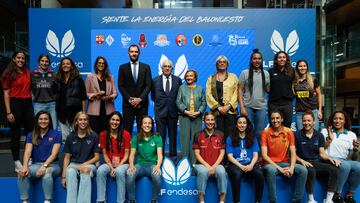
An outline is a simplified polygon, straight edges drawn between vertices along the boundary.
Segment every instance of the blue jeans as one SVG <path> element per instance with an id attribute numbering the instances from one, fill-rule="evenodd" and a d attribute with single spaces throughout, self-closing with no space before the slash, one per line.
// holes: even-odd
<path id="1" fill-rule="evenodd" d="M 302 116 L 304 112 L 296 112 L 296 125 L 297 131 L 299 131 L 303 128 L 302 121 Z M 318 111 L 319 110 L 315 109 L 313 111 L 312 109 L 313 115 L 314 113 L 315 121 L 314 128 L 315 130 L 319 131 L 319 126 Z"/>
<path id="2" fill-rule="evenodd" d="M 357 188 L 357 187 L 360 183 L 360 162 L 356 161 L 348 160 L 341 160 L 341 164 L 339 168 L 338 178 L 337 185 L 337 192 L 341 193 L 343 189 L 344 184 L 348 181 L 349 185 L 348 191 L 351 192 L 355 192 Z"/>
<path id="3" fill-rule="evenodd" d="M 161 175 L 156 175 L 152 173 L 152 171 L 155 166 L 156 165 L 144 165 L 136 164 L 135 166 L 136 170 L 134 174 L 132 175 L 127 172 L 127 178 L 126 182 L 129 200 L 135 200 L 135 195 L 136 179 L 139 178 L 146 176 L 152 179 L 152 200 L 157 200 L 161 185 Z"/>
<path id="4" fill-rule="evenodd" d="M 21 200 L 28 200 L 29 198 L 30 182 L 30 178 L 31 180 L 35 179 L 39 179 L 36 177 L 36 173 L 40 168 L 43 164 L 43 162 L 36 162 L 29 166 L 30 171 L 28 175 L 27 176 L 22 178 L 18 177 L 18 187 L 20 195 Z M 53 190 L 53 178 L 60 175 L 60 168 L 58 164 L 50 164 L 49 169 L 50 167 L 50 172 L 48 173 L 39 178 L 42 182 L 42 184 L 44 195 L 44 199 L 49 200 L 53 199 L 52 198 Z"/>
<path id="5" fill-rule="evenodd" d="M 207 168 L 203 165 L 201 164 L 197 164 L 195 165 L 195 169 L 197 176 L 197 188 L 199 192 L 205 194 L 205 191 L 207 186 L 207 182 L 209 177 L 209 173 Z M 217 181 L 218 192 L 219 194 L 226 193 L 227 187 L 227 177 L 225 169 L 222 165 L 218 165 L 216 168 L 215 173 L 215 177 Z"/>
<path id="6" fill-rule="evenodd" d="M 305 188 L 305 186 L 307 178 L 307 169 L 303 166 L 299 164 L 296 164 L 294 169 L 294 173 L 296 176 L 296 181 L 294 191 L 293 199 L 296 200 L 301 200 L 303 196 Z M 267 181 L 268 187 L 268 199 L 271 201 L 276 201 L 276 177 L 277 175 L 281 175 L 281 172 L 271 164 L 267 164 L 264 168 L 264 174 Z M 280 167 L 288 167 L 290 163 L 283 162 L 277 163 Z"/>
<path id="7" fill-rule="evenodd" d="M 70 163 L 66 170 L 66 183 L 67 193 L 66 202 L 69 203 L 90 203 L 91 201 L 91 179 L 96 171 L 96 166 L 91 164 L 92 165 L 87 165 L 91 170 L 91 172 L 87 174 L 88 173 L 80 173 L 77 168 L 77 166 L 81 164 L 75 163 Z M 80 182 L 79 180 L 80 177 Z"/>
<path id="8" fill-rule="evenodd" d="M 54 130 L 58 130 L 57 127 L 57 118 L 56 107 L 56 103 L 54 100 L 53 102 L 43 103 L 38 103 L 34 102 L 34 112 L 35 116 L 39 111 L 45 110 L 49 112 L 51 116 L 53 128 Z"/>
<path id="9" fill-rule="evenodd" d="M 265 126 L 266 109 L 256 109 L 247 107 L 246 110 L 248 114 L 248 118 L 249 118 L 253 126 L 254 131 L 257 138 L 260 139 L 260 135 L 263 130 L 264 130 Z"/>
<path id="10" fill-rule="evenodd" d="M 97 200 L 98 202 L 107 200 L 106 199 L 105 197 L 106 193 L 106 184 L 107 178 L 110 172 L 110 167 L 106 164 L 102 164 L 97 170 L 96 180 L 97 188 Z M 127 171 L 129 165 L 128 164 L 124 164 L 115 168 L 116 179 L 117 189 L 117 203 L 121 203 L 125 202 L 125 183 L 126 169 Z"/>

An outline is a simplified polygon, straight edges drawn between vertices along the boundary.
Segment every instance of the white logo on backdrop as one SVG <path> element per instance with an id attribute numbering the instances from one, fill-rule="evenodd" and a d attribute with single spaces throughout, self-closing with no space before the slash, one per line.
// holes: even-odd
<path id="1" fill-rule="evenodd" d="M 179 77 L 183 80 L 185 76 L 185 74 L 188 69 L 188 65 L 187 60 L 184 54 L 177 59 L 176 65 L 175 63 L 174 75 Z M 167 61 L 168 57 L 162 54 L 162 55 L 159 62 L 158 69 L 158 74 L 161 75 L 162 73 L 162 64 L 166 59 Z"/>
<path id="2" fill-rule="evenodd" d="M 50 54 L 53 56 L 60 58 L 67 56 L 69 56 L 71 54 L 75 47 L 75 39 L 71 30 L 68 30 L 64 35 L 61 41 L 61 46 L 58 38 L 56 34 L 51 30 L 49 30 L 49 31 L 46 38 L 46 47 Z"/>
<path id="3" fill-rule="evenodd" d="M 274 54 L 280 51 L 284 51 L 290 56 L 294 55 L 298 49 L 299 47 L 299 38 L 297 33 L 296 30 L 291 31 L 286 40 L 286 44 L 284 47 L 284 41 L 280 33 L 276 30 L 274 30 L 270 40 L 270 44 L 272 51 L 273 49 Z"/>
<path id="4" fill-rule="evenodd" d="M 176 186 L 181 185 L 187 182 L 191 175 L 191 167 L 189 162 L 187 158 L 183 158 L 179 163 L 177 167 L 176 168 L 174 164 L 173 163 L 169 158 L 165 157 L 162 168 L 162 176 L 166 183 Z"/>

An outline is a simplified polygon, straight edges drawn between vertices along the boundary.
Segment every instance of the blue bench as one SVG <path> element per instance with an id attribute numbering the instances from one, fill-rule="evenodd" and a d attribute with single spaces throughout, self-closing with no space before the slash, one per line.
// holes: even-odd
<path id="1" fill-rule="evenodd" d="M 197 203 L 196 176 L 192 176 L 184 185 L 173 186 L 163 182 L 160 193 L 159 203 L 185 203 Z M 20 202 L 16 178 L 0 178 L 0 192 L 1 202 L 9 202 L 13 203 Z M 294 179 L 288 179 L 281 177 L 277 177 L 277 193 L 278 203 L 287 203 L 291 202 L 293 191 Z M 137 182 L 136 195 L 137 203 L 148 203 L 151 198 L 151 181 L 147 178 L 143 178 Z M 241 202 L 246 203 L 253 202 L 254 196 L 254 191 L 253 182 L 245 178 L 241 183 Z M 66 201 L 66 190 L 61 185 L 61 179 L 57 178 L 55 182 L 53 203 L 61 203 Z M 31 195 L 31 203 L 43 203 L 43 195 L 41 182 L 37 180 L 32 188 Z M 215 180 L 211 180 L 208 185 L 205 198 L 207 203 L 213 203 L 218 202 L 218 198 Z M 315 190 L 316 191 L 315 198 L 317 200 L 321 203 L 326 194 L 326 180 L 319 182 L 317 180 Z M 116 182 L 112 179 L 108 181 L 107 192 L 108 203 L 112 203 L 116 202 Z M 96 184 L 94 179 L 93 181 L 92 202 L 96 202 Z M 227 200 L 226 202 L 231 203 L 232 199 L 230 183 L 228 185 Z M 267 186 L 265 185 L 262 203 L 267 202 Z M 360 188 L 356 192 L 355 200 L 360 203 Z M 307 203 L 307 195 L 305 194 L 302 202 Z"/>

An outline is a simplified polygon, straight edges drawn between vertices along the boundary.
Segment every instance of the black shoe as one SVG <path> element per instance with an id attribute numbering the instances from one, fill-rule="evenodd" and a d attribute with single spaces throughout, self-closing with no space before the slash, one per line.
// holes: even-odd
<path id="1" fill-rule="evenodd" d="M 276 201 L 272 200 L 270 200 L 269 203 L 276 203 Z"/>
<path id="2" fill-rule="evenodd" d="M 151 203 L 157 203 L 157 200 L 151 200 Z"/>
<path id="3" fill-rule="evenodd" d="M 293 199 L 292 202 L 295 203 L 301 203 L 301 200 L 299 200 Z"/>
<path id="4" fill-rule="evenodd" d="M 346 198 L 344 200 L 345 203 L 356 203 L 356 202 L 353 197 L 354 196 L 346 196 Z"/>
<path id="5" fill-rule="evenodd" d="M 134 200 L 130 200 L 129 203 L 136 203 L 136 201 Z"/>
<path id="6" fill-rule="evenodd" d="M 333 202 L 336 203 L 343 203 L 343 197 L 342 199 L 341 194 L 335 194 L 333 198 Z"/>

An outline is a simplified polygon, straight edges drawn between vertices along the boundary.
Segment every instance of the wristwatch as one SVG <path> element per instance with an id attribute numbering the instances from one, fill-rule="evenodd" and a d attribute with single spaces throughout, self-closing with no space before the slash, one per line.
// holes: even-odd
<path id="1" fill-rule="evenodd" d="M 48 166 L 48 164 L 44 163 L 43 165 L 46 169 Z"/>

